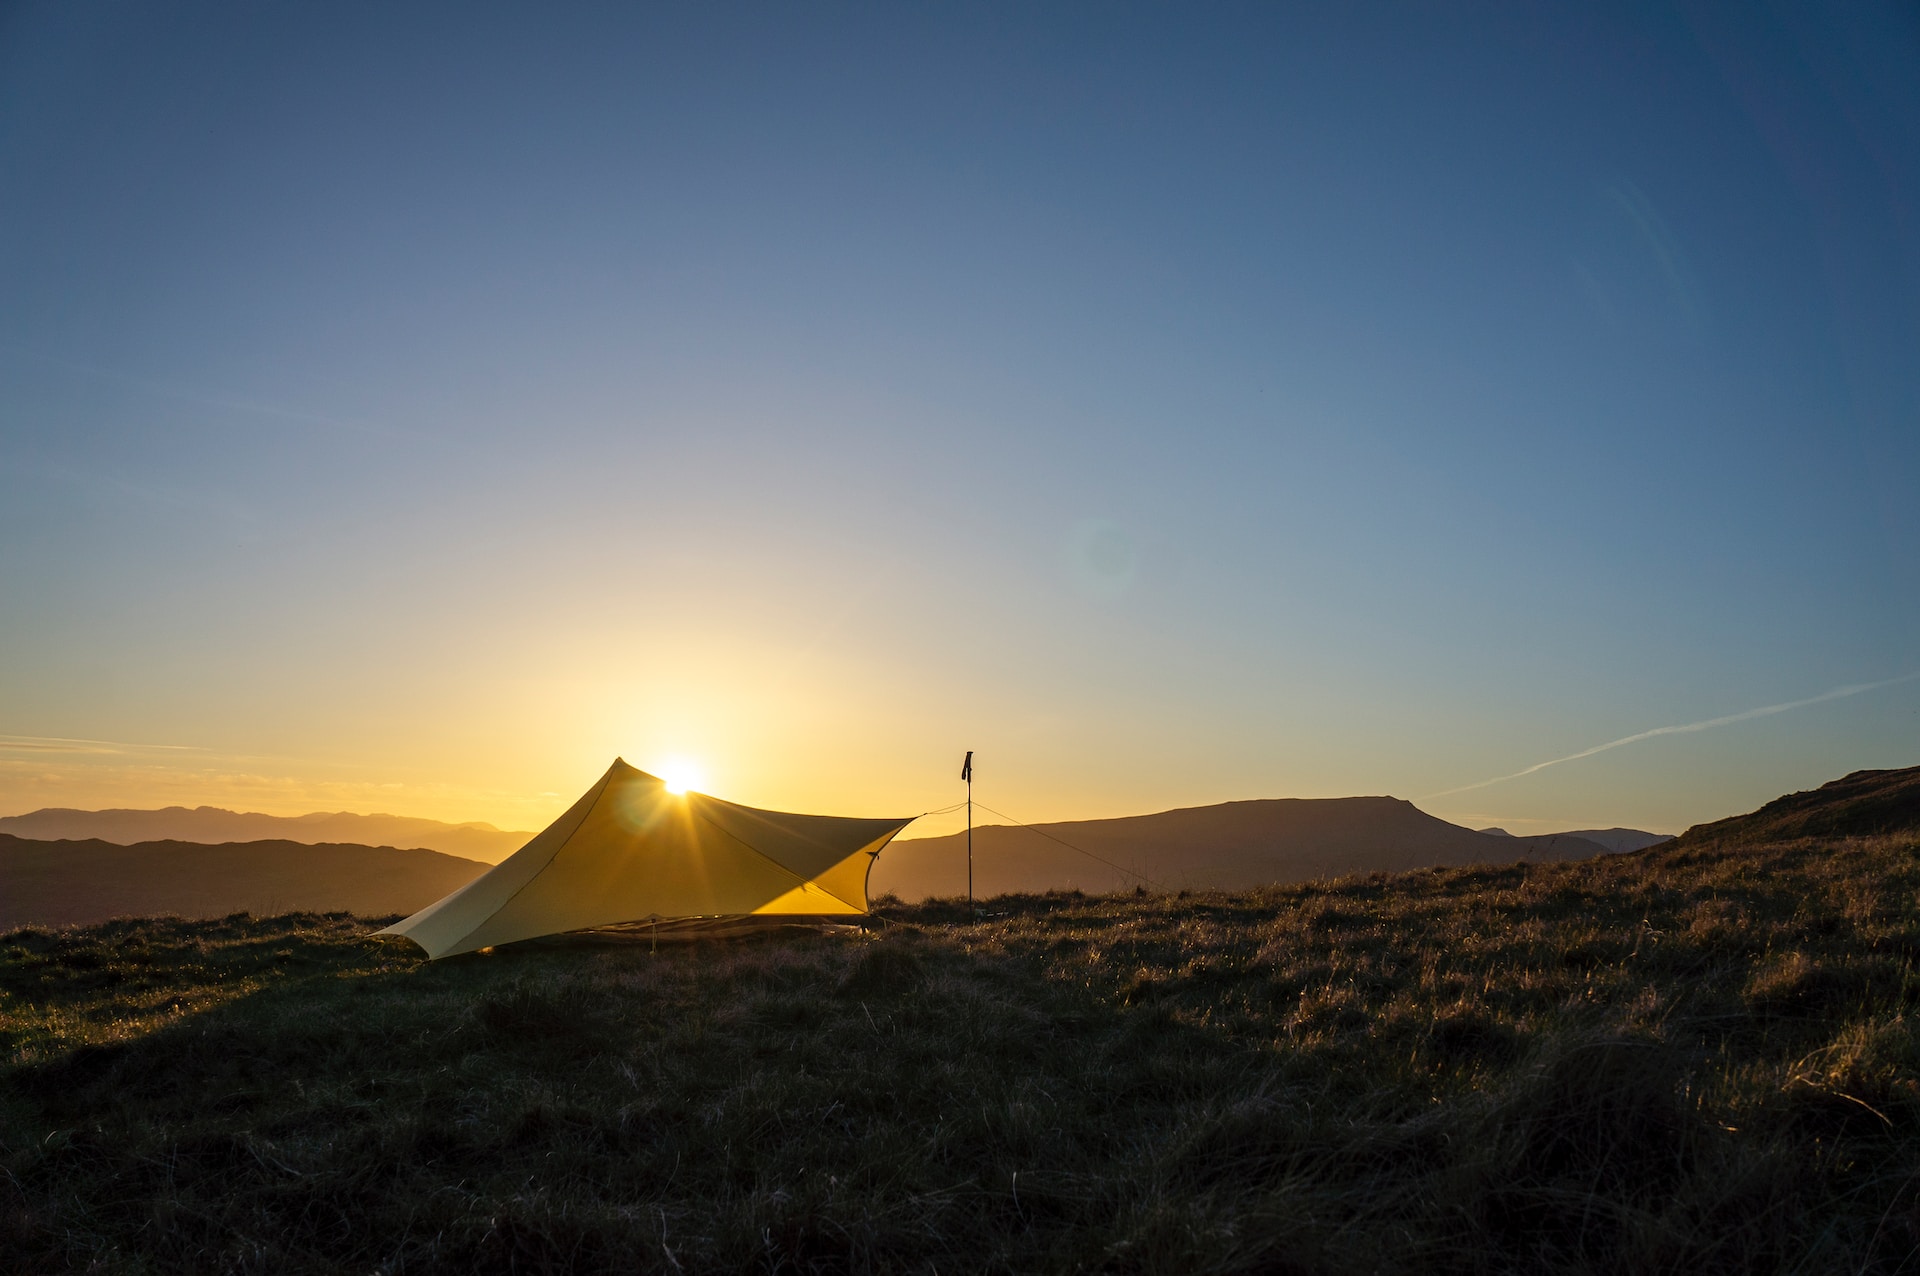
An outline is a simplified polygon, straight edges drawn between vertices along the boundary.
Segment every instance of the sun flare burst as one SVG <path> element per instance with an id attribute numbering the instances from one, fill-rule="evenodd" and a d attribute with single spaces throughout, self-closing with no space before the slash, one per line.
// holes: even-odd
<path id="1" fill-rule="evenodd" d="M 695 762 L 680 755 L 665 760 L 657 769 L 657 773 L 669 793 L 684 794 L 705 782 L 704 770 Z"/>

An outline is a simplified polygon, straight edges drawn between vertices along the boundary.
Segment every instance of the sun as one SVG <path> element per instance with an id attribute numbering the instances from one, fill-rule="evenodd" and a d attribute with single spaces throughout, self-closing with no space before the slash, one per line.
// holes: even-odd
<path id="1" fill-rule="evenodd" d="M 698 764 L 684 757 L 675 756 L 666 760 L 658 767 L 657 772 L 669 793 L 683 794 L 704 782 L 704 772 Z"/>

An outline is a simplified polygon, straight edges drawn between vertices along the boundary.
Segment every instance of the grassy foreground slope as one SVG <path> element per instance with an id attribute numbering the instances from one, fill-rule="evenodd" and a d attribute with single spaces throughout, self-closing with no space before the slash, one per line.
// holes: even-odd
<path id="1" fill-rule="evenodd" d="M 427 966 L 408 947 L 363 942 L 369 923 L 338 915 L 129 922 L 0 936 L 0 1255 L 22 1270 L 313 1272 L 661 1271 L 1895 1272 L 1920 1270 L 1920 1058 L 1911 1017 L 1920 1003 L 1920 840 L 1900 836 L 1724 849 L 1661 848 L 1582 862 L 1436 870 L 1230 895 L 1005 898 L 977 922 L 952 903 L 890 908 L 874 934 L 799 934 L 704 944 L 523 946 Z"/>

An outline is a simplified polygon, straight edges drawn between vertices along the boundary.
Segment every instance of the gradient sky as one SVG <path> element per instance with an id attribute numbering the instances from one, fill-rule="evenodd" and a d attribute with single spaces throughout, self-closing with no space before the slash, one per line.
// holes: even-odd
<path id="1" fill-rule="evenodd" d="M 961 751 L 977 750 L 980 798 L 1026 820 L 1126 814 L 1237 798 L 1391 793 L 1470 825 L 1683 827 L 1858 768 L 1920 764 L 1920 679 L 1643 740 L 1496 783 L 1449 792 L 1661 727 L 1704 723 L 1920 672 L 1920 20 L 1912 6 L 700 6 L 152 5 L 8 5 L 0 14 L 0 810 L 208 803 L 281 813 L 350 808 L 538 827 L 622 756 L 643 768 L 691 757 L 716 795 L 789 809 L 892 815 L 955 802 Z"/>

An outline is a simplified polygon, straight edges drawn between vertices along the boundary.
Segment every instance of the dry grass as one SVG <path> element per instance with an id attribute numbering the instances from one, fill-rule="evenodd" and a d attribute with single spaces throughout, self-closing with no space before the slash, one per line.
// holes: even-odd
<path id="1" fill-rule="evenodd" d="M 556 1271 L 1805 1272 L 1920 1272 L 1920 1056 L 1910 1016 L 1920 998 L 1920 844 L 1889 839 L 1643 853 L 1581 864 L 1437 871 L 1232 895 L 1002 898 L 978 921 L 952 902 L 882 908 L 884 925 L 867 936 L 792 935 L 701 944 L 525 947 L 426 966 L 406 949 L 362 942 L 369 923 L 344 916 L 138 922 L 0 936 L 0 1260 L 26 1270 L 300 1272 Z"/>

